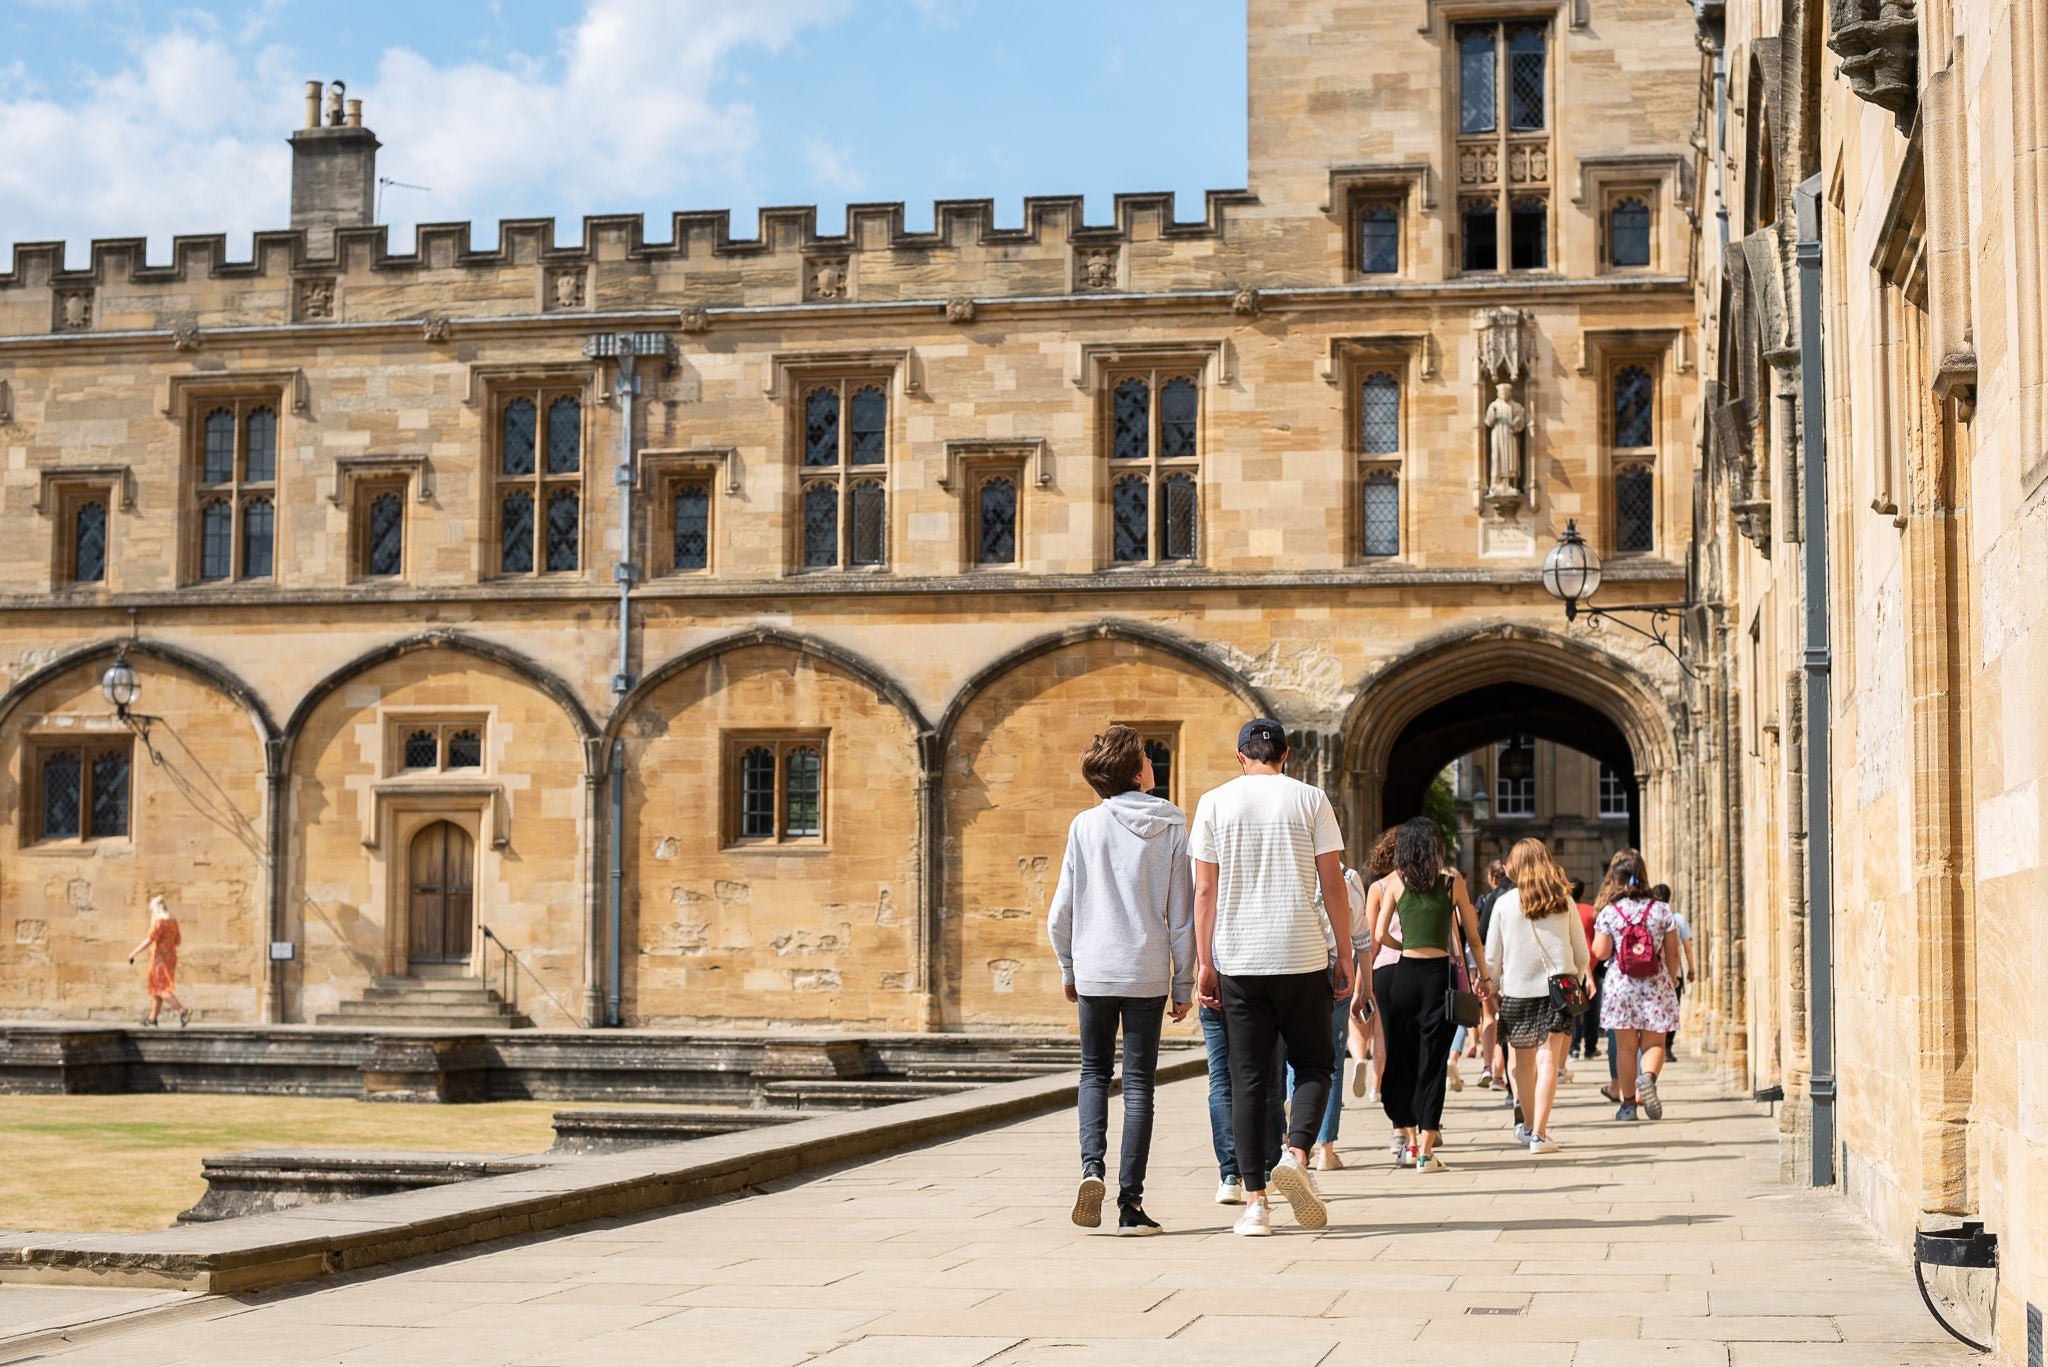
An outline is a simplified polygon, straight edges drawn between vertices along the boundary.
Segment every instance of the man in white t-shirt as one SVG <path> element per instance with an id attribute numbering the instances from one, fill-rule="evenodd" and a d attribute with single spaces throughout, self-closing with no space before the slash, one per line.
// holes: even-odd
<path id="1" fill-rule="evenodd" d="M 1269 1094 L 1284 1083 L 1275 1066 L 1275 1041 L 1282 1042 L 1298 1083 L 1292 1098 L 1286 1150 L 1271 1177 L 1300 1224 L 1322 1229 L 1328 1216 L 1305 1164 L 1322 1119 L 1336 1062 L 1330 1002 L 1350 993 L 1355 967 L 1348 954 L 1331 954 L 1316 899 L 1320 888 L 1335 945 L 1350 946 L 1350 905 L 1342 874 L 1342 840 L 1332 807 L 1323 792 L 1283 774 L 1289 746 L 1281 723 L 1261 717 L 1242 726 L 1236 749 L 1243 775 L 1200 798 L 1188 842 L 1194 866 L 1199 1002 L 1222 1011 L 1229 1054 L 1232 1118 L 1237 1155 L 1260 1155 Z M 1234 1228 L 1238 1234 L 1263 1235 L 1272 1232 L 1264 1179 L 1256 1161 L 1239 1167 L 1247 1209 Z"/>

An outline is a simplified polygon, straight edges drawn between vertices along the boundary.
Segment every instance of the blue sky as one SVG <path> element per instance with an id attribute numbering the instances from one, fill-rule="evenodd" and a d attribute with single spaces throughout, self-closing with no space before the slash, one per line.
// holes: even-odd
<path id="1" fill-rule="evenodd" d="M 456 0 L 262 0 L 177 7 L 106 0 L 14 0 L 0 7 L 0 243 L 64 238 L 76 253 L 93 237 L 148 235 L 157 262 L 176 233 L 226 231 L 238 257 L 254 229 L 284 226 L 288 217 L 288 134 L 300 122 L 305 79 L 344 79 L 382 141 L 379 174 L 432 190 L 387 189 L 382 217 L 404 251 L 416 222 L 474 219 L 478 244 L 494 241 L 501 217 L 556 216 L 562 241 L 577 240 L 584 213 L 646 212 L 650 237 L 665 238 L 672 210 L 731 208 L 736 233 L 749 236 L 759 205 L 818 203 L 822 229 L 837 230 L 845 203 L 904 199 L 911 227 L 928 227 L 935 198 L 993 198 L 999 223 L 1017 224 L 1025 194 L 1085 194 L 1090 221 L 1107 221 L 1115 192 L 1176 191 L 1181 218 L 1199 216 L 1203 190 L 1241 187 L 1245 176 L 1244 0 L 584 0 L 580 3 Z"/>

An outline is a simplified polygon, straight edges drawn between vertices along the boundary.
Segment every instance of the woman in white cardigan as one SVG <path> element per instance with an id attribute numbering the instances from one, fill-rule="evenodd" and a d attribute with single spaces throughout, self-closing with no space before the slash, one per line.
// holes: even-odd
<path id="1" fill-rule="evenodd" d="M 1569 881 L 1541 841 L 1530 837 L 1515 844 L 1506 863 L 1512 887 L 1495 902 L 1486 945 L 1486 959 L 1499 975 L 1501 1033 L 1511 1052 L 1515 1094 L 1522 1103 L 1526 1123 L 1516 1126 L 1516 1137 L 1534 1154 L 1557 1152 L 1549 1132 L 1559 1075 L 1569 1054 L 1572 1017 L 1549 999 L 1550 978 L 1563 974 L 1590 980 L 1591 957 L 1581 918 L 1577 915 Z"/>

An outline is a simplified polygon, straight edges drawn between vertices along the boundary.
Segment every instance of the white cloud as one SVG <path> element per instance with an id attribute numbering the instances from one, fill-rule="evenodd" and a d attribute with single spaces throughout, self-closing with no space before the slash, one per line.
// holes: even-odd
<path id="1" fill-rule="evenodd" d="M 778 49 L 804 27 L 842 17 L 851 0 L 588 0 L 556 51 L 444 64 L 404 47 L 385 51 L 371 80 L 349 83 L 382 143 L 379 174 L 432 187 L 432 194 L 392 196 L 384 207 L 401 250 L 413 221 L 469 218 L 482 211 L 520 217 L 571 203 L 598 212 L 635 208 L 703 171 L 742 175 L 758 144 L 758 120 L 749 104 L 715 97 L 737 49 Z M 162 260 L 171 233 L 225 231 L 238 238 L 288 219 L 289 155 L 282 139 L 301 119 L 303 80 L 313 75 L 302 56 L 263 40 L 274 9 L 267 3 L 232 35 L 205 16 L 182 14 L 167 28 L 134 37 L 118 69 L 87 78 L 76 97 L 61 102 L 34 88 L 18 65 L 0 71 L 0 239 L 150 235 L 152 260 Z M 819 145 L 840 178 L 852 175 L 834 149 Z M 493 239 L 494 227 L 479 226 L 479 243 Z"/>
<path id="2" fill-rule="evenodd" d="M 862 191 L 867 183 L 858 168 L 850 164 L 850 155 L 845 148 L 813 135 L 804 140 L 804 161 L 813 181 L 821 187 L 852 194 Z"/>

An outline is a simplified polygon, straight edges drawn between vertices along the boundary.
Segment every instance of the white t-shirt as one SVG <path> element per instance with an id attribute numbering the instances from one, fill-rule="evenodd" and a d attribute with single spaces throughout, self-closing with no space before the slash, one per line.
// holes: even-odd
<path id="1" fill-rule="evenodd" d="M 1213 950 L 1216 970 L 1226 976 L 1280 975 L 1323 970 L 1329 961 L 1323 918 L 1317 906 L 1319 884 L 1315 858 L 1343 848 L 1333 809 L 1322 791 L 1284 775 L 1244 775 L 1202 796 L 1189 833 L 1190 858 L 1218 866 L 1217 912 Z"/>

